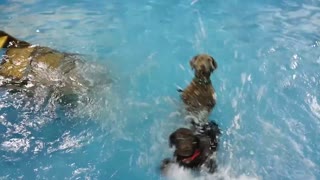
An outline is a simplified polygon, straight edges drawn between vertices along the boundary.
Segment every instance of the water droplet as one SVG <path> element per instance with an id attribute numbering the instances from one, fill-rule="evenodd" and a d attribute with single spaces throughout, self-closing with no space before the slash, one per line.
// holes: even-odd
<path id="1" fill-rule="evenodd" d="M 319 56 L 316 62 L 319 64 L 320 64 L 320 56 Z"/>
<path id="2" fill-rule="evenodd" d="M 291 70 L 292 69 L 296 69 L 298 65 L 298 63 L 296 62 L 292 62 L 290 65 Z"/>
<path id="3" fill-rule="evenodd" d="M 294 54 L 291 60 L 290 68 L 292 69 L 296 69 L 298 66 L 298 62 L 299 58 L 297 54 Z"/>
<path id="4" fill-rule="evenodd" d="M 276 51 L 274 48 L 270 48 L 268 52 L 268 53 L 272 53 Z"/>
<path id="5" fill-rule="evenodd" d="M 250 73 L 247 78 L 247 81 L 251 81 L 252 80 L 251 75 Z"/>
<path id="6" fill-rule="evenodd" d="M 185 69 L 183 65 L 181 64 L 179 64 L 179 66 L 181 70 L 185 71 Z"/>
<path id="7" fill-rule="evenodd" d="M 296 74 L 295 74 L 291 77 L 294 79 L 296 79 Z"/>

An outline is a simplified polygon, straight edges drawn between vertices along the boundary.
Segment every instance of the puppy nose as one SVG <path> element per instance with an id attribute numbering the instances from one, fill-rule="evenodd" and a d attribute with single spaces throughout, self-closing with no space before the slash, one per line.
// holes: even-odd
<path id="1" fill-rule="evenodd" d="M 186 150 L 192 150 L 192 145 L 190 144 L 185 144 L 187 143 L 181 145 L 181 149 Z"/>

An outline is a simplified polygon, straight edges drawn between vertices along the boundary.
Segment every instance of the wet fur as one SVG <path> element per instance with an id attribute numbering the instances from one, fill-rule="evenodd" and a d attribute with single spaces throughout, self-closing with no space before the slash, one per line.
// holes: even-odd
<path id="1" fill-rule="evenodd" d="M 178 129 L 169 136 L 169 143 L 170 147 L 175 146 L 174 159 L 168 158 L 164 159 L 160 167 L 161 172 L 165 175 L 172 164 L 178 163 L 181 166 L 192 169 L 197 170 L 203 165 L 207 168 L 209 173 L 214 173 L 217 167 L 215 157 L 212 155 L 217 151 L 219 139 L 221 133 L 217 124 L 213 122 L 208 122 L 208 115 L 212 110 L 216 103 L 216 95 L 210 79 L 212 73 L 217 67 L 217 63 L 212 56 L 205 54 L 196 55 L 190 62 L 190 66 L 195 72 L 192 82 L 183 90 L 178 90 L 181 94 L 181 98 L 186 107 L 186 110 L 192 114 L 201 114 L 201 112 L 206 111 L 204 119 L 206 123 L 202 124 L 198 124 L 192 121 L 191 129 L 183 128 Z M 201 153 L 199 157 L 187 164 L 182 161 L 187 157 L 191 157 L 195 150 L 196 149 L 200 149 Z"/>
<path id="2" fill-rule="evenodd" d="M 89 81 L 87 74 L 85 74 L 87 65 L 93 66 L 82 60 L 82 55 L 62 52 L 47 47 L 39 46 L 35 46 L 29 43 L 16 38 L 3 31 L 0 31 L 0 37 L 3 40 L 0 48 L 5 48 L 5 53 L 2 59 L 0 67 L 0 76 L 6 78 L 1 82 L 0 87 L 8 88 L 10 93 L 23 92 L 28 92 L 28 95 L 32 96 L 35 88 L 40 87 L 45 87 L 64 100 L 71 100 L 75 102 L 79 101 L 75 97 L 81 96 L 84 93 L 94 92 L 94 86 L 99 86 L 98 82 L 93 83 Z M 103 74 L 106 83 L 110 83 L 111 79 L 106 76 L 108 74 Z M 31 84 L 34 86 L 26 86 Z"/>
<path id="3" fill-rule="evenodd" d="M 207 169 L 209 173 L 214 173 L 217 167 L 215 157 L 212 155 L 218 150 L 219 136 L 222 134 L 218 126 L 215 122 L 210 122 L 202 127 L 202 133 L 195 133 L 197 132 L 186 128 L 180 128 L 175 131 L 170 135 L 169 139 L 169 143 L 170 147 L 175 146 L 174 159 L 167 158 L 162 161 L 162 165 L 160 168 L 164 175 L 172 163 L 178 163 L 179 165 L 189 169 L 198 170 L 203 165 Z M 201 153 L 199 157 L 193 161 L 187 164 L 182 161 L 186 156 L 188 157 L 192 155 L 195 149 L 200 149 Z"/>
<path id="4" fill-rule="evenodd" d="M 210 77 L 213 71 L 217 69 L 217 64 L 215 60 L 209 55 L 205 54 L 201 54 L 196 56 L 190 61 L 190 65 L 194 72 L 194 77 L 191 83 L 183 90 L 181 90 L 181 97 L 185 105 L 188 112 L 196 113 L 204 110 L 210 113 L 214 107 L 216 103 L 216 98 L 215 91 L 213 87 L 211 82 Z"/>

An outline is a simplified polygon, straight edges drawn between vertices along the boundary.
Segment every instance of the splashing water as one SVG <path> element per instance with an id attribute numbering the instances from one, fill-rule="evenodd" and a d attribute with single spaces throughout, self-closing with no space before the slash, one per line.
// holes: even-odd
<path id="1" fill-rule="evenodd" d="M 158 170 L 161 160 L 172 155 L 173 149 L 168 148 L 168 137 L 176 128 L 186 126 L 185 118 L 181 113 L 181 103 L 175 87 L 185 87 L 190 81 L 193 75 L 188 62 L 195 54 L 205 52 L 210 54 L 218 61 L 218 68 L 211 77 L 217 94 L 217 104 L 209 118 L 217 121 L 223 131 L 217 156 L 219 168 L 217 173 L 213 175 L 202 173 L 196 174 L 178 167 L 172 168 L 168 179 L 320 179 L 320 148 L 319 143 L 320 115 L 320 72 L 320 43 L 319 29 L 320 5 L 318 1 L 299 2 L 294 0 L 261 2 L 192 0 L 182 1 L 156 1 L 152 0 L 126 1 L 119 2 L 115 0 L 96 2 L 83 0 L 79 1 L 6 0 L 0 2 L 0 27 L 5 31 L 23 40 L 64 51 L 89 55 L 85 60 L 89 63 L 97 61 L 106 65 L 112 77 L 116 79 L 111 86 L 102 86 L 89 95 L 83 94 L 84 98 L 90 97 L 89 102 L 72 110 L 57 105 L 44 87 L 36 90 L 37 98 L 30 99 L 20 94 L 12 96 L 1 88 L 0 115 L 0 179 L 163 179 Z M 89 73 L 84 67 L 83 72 L 94 80 L 108 78 L 103 75 L 96 77 L 95 72 Z"/>

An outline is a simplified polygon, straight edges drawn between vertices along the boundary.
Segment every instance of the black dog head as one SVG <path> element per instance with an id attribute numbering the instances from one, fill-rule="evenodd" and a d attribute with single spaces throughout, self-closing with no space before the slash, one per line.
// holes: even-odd
<path id="1" fill-rule="evenodd" d="M 170 135 L 169 140 L 170 147 L 175 146 L 176 150 L 175 149 L 175 154 L 178 156 L 187 157 L 192 155 L 199 144 L 199 140 L 193 133 L 190 129 L 184 128 L 180 128 L 174 132 Z"/>
<path id="2" fill-rule="evenodd" d="M 165 174 L 172 164 L 176 163 L 183 167 L 192 169 L 193 170 L 200 170 L 201 167 L 205 167 L 210 174 L 216 172 L 217 166 L 215 156 L 212 156 L 215 151 L 217 151 L 219 141 L 219 137 L 221 134 L 220 127 L 219 129 L 218 124 L 213 121 L 209 121 L 208 123 L 200 125 L 196 124 L 193 124 L 194 128 L 197 129 L 196 131 L 185 128 L 180 128 L 175 131 L 170 135 L 169 139 L 169 143 L 170 147 L 175 146 L 174 159 L 168 158 L 163 160 L 160 168 L 161 172 Z"/>

